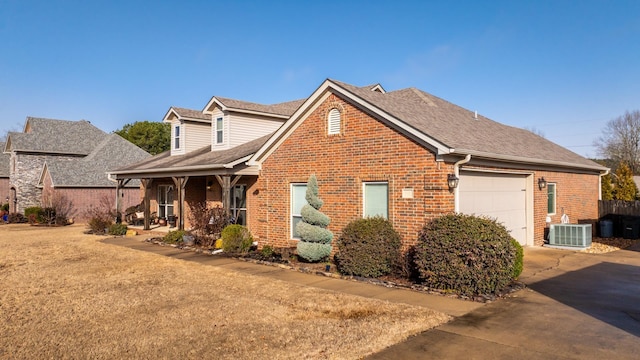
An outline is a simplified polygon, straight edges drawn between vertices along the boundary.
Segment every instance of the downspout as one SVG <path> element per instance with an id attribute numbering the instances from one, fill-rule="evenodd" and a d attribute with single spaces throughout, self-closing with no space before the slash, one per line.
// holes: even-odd
<path id="1" fill-rule="evenodd" d="M 609 174 L 610 170 L 611 169 L 607 169 L 605 172 L 600 174 L 599 177 L 599 195 L 598 199 L 601 200 L 602 200 L 602 178 L 607 175 Z"/>
<path id="2" fill-rule="evenodd" d="M 458 179 L 460 178 L 459 173 L 460 166 L 467 163 L 471 160 L 471 154 L 467 154 L 465 158 L 459 161 L 454 164 L 454 174 Z M 459 213 L 459 186 L 457 186 L 454 190 L 454 207 L 455 213 Z"/>

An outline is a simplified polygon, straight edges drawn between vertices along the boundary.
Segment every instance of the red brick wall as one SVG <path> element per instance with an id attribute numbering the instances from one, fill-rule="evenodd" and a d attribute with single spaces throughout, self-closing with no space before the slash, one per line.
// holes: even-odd
<path id="1" fill-rule="evenodd" d="M 415 243 L 418 232 L 426 221 L 437 216 L 454 210 L 453 196 L 448 190 L 446 183 L 447 174 L 452 172 L 452 165 L 436 162 L 434 154 L 359 110 L 336 96 L 332 95 L 310 115 L 263 164 L 261 175 L 250 195 L 250 230 L 265 244 L 276 246 L 292 246 L 296 242 L 290 238 L 290 184 L 297 182 L 305 183 L 311 174 L 315 174 L 318 180 L 320 198 L 324 200 L 324 206 L 320 209 L 332 219 L 329 228 L 337 239 L 341 230 L 351 221 L 362 217 L 362 184 L 366 181 L 387 181 L 389 185 L 389 218 L 398 232 L 402 235 L 405 246 Z M 334 107 L 341 109 L 342 132 L 338 135 L 327 135 L 327 113 Z M 413 188 L 414 199 L 402 199 L 402 188 Z"/>
<path id="2" fill-rule="evenodd" d="M 542 245 L 544 241 L 544 228 L 546 227 L 547 207 L 547 188 L 541 191 L 538 187 L 538 179 L 542 177 L 549 183 L 556 183 L 556 214 L 551 216 L 551 223 L 560 223 L 563 212 L 569 216 L 570 223 L 577 223 L 581 220 L 598 220 L 598 214 L 599 180 L 599 175 L 566 173 L 560 172 L 538 171 L 535 173 L 534 196 L 534 217 L 535 235 L 534 237 L 535 245 Z"/>

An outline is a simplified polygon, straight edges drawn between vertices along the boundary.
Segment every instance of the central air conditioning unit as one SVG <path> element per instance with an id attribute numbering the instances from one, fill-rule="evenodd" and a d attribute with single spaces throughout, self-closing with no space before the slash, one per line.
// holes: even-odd
<path id="1" fill-rule="evenodd" d="M 550 224 L 549 239 L 549 245 L 556 246 L 562 246 L 580 248 L 587 248 L 591 246 L 592 240 L 592 224 Z"/>

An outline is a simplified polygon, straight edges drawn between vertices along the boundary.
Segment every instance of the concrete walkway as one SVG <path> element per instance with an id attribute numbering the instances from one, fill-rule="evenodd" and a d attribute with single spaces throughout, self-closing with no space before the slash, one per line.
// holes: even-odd
<path id="1" fill-rule="evenodd" d="M 194 252 L 182 250 L 168 246 L 161 246 L 143 241 L 150 235 L 139 235 L 134 237 L 119 237 L 104 239 L 104 243 L 127 247 L 133 249 L 157 254 L 211 266 L 215 266 L 231 270 L 290 282 L 302 285 L 360 296 L 424 307 L 445 313 L 455 317 L 461 316 L 481 307 L 482 303 L 461 300 L 438 295 L 434 295 L 408 290 L 386 287 L 354 281 L 340 279 L 309 274 L 273 266 L 256 264 L 230 258 L 200 254 Z"/>
<path id="2" fill-rule="evenodd" d="M 640 243 L 632 248 L 599 255 L 545 248 L 525 248 L 525 269 L 520 279 L 527 284 L 528 288 L 515 293 L 511 297 L 488 304 L 437 328 L 432 329 L 374 355 L 369 359 L 640 359 Z"/>

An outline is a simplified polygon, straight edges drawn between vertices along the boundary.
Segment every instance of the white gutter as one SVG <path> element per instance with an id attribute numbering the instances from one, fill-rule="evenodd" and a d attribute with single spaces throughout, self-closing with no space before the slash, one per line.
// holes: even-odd
<path id="1" fill-rule="evenodd" d="M 460 178 L 459 173 L 460 164 L 461 165 L 468 163 L 471 159 L 472 154 L 467 154 L 465 158 L 459 161 L 454 164 L 454 174 L 458 179 Z M 454 201 L 455 205 L 454 206 L 455 213 L 459 213 L 459 186 L 457 186 L 454 190 Z"/>
<path id="2" fill-rule="evenodd" d="M 602 200 L 602 178 L 607 175 L 609 174 L 610 170 L 611 169 L 607 169 L 605 172 L 600 174 L 599 179 L 599 195 L 598 199 L 601 200 Z"/>

